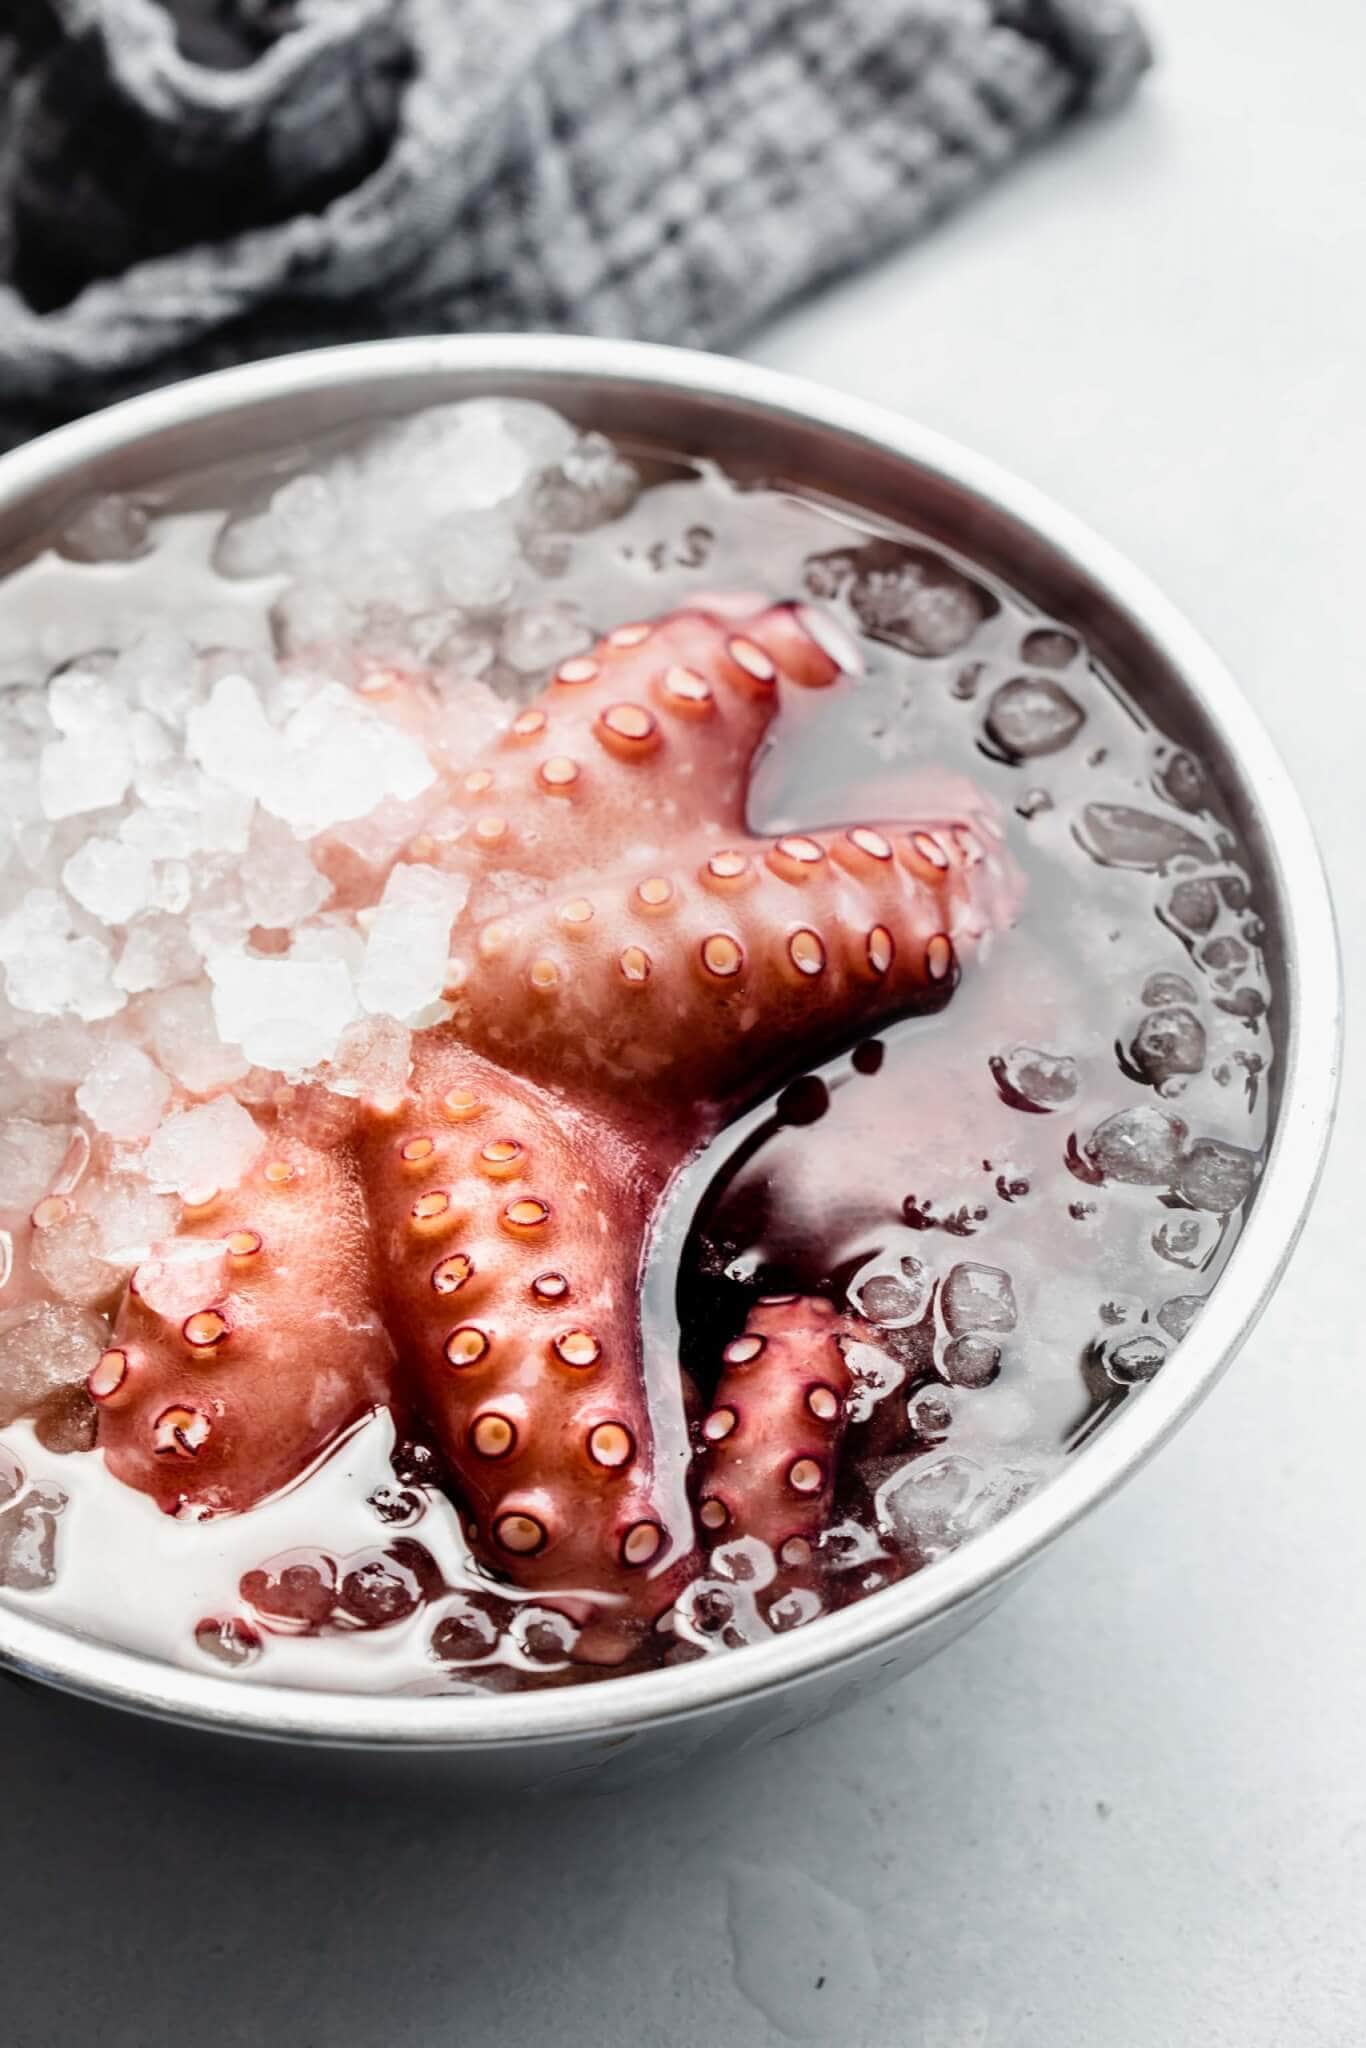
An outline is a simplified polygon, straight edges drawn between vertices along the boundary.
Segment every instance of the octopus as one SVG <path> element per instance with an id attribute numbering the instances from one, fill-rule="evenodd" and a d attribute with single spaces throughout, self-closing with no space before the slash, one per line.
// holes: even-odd
<path id="1" fill-rule="evenodd" d="M 1012 922 L 1020 888 L 991 807 L 966 788 L 941 812 L 760 837 L 746 827 L 751 769 L 787 690 L 853 689 L 860 655 L 837 621 L 812 607 L 743 597 L 621 625 L 560 668 L 539 697 L 450 781 L 455 833 L 411 848 L 411 858 L 464 871 L 473 886 L 452 931 L 448 1019 L 418 1034 L 406 1089 L 345 1107 L 319 1088 L 285 1088 L 269 1117 L 267 1151 L 243 1181 L 187 1207 L 176 1243 L 157 1249 L 163 1284 L 136 1270 L 90 1382 L 102 1452 L 116 1477 L 178 1515 L 239 1514 L 297 1478 L 381 1404 L 438 1449 L 474 1556 L 490 1574 L 573 1621 L 578 1659 L 612 1665 L 628 1658 L 725 1539 L 758 1538 L 778 1562 L 774 1596 L 811 1584 L 817 1546 L 831 1519 L 849 1413 L 851 1345 L 871 1334 L 856 1314 L 817 1297 L 760 1298 L 723 1352 L 708 1405 L 674 1358 L 653 1356 L 642 1337 L 639 1282 L 660 1208 L 680 1168 L 743 1107 L 803 1063 L 891 1018 L 944 1004 L 986 939 Z M 373 694 L 400 722 L 421 722 L 412 679 L 380 677 Z M 172 1269 L 192 1291 L 178 1299 L 163 1281 Z"/>

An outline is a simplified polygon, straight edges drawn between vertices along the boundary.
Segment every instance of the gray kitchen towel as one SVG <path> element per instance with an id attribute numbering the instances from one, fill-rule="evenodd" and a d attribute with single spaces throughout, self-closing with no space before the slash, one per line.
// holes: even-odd
<path id="1" fill-rule="evenodd" d="M 1123 0 L 0 0 L 0 442 L 13 441 L 125 392 L 229 361 L 336 340 L 430 330 L 552 328 L 725 346 L 783 302 L 923 227 L 1072 115 L 1121 102 L 1149 60 L 1143 32 Z"/>

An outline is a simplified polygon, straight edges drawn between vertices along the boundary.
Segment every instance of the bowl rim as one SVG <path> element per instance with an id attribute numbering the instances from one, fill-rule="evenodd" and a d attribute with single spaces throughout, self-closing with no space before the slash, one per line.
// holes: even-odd
<path id="1" fill-rule="evenodd" d="M 803 422 L 903 459 L 1023 524 L 1096 583 L 1156 644 L 1217 730 L 1265 822 L 1267 867 L 1282 906 L 1291 1015 L 1281 1050 L 1282 1102 L 1255 1203 L 1206 1308 L 1157 1378 L 1044 1487 L 999 1523 L 929 1569 L 803 1627 L 736 1653 L 558 1690 L 479 1697 L 328 1692 L 201 1674 L 66 1629 L 0 1603 L 0 1669 L 127 1710 L 244 1736 L 360 1748 L 494 1751 L 581 1737 L 613 1745 L 644 1727 L 751 1702 L 798 1679 L 814 1678 L 974 1608 L 1149 1460 L 1223 1374 L 1265 1307 L 1296 1244 L 1323 1167 L 1337 1093 L 1342 1027 L 1341 970 L 1331 897 L 1308 817 L 1268 736 L 1228 669 L 1192 625 L 1125 556 L 1034 487 L 931 428 L 873 404 L 751 363 L 661 345 L 569 336 L 479 335 L 404 338 L 342 345 L 225 369 L 121 402 L 0 456 L 0 509 L 150 435 L 269 402 L 343 389 L 354 379 L 534 375 L 586 386 L 602 381 L 745 405 L 774 422 Z"/>

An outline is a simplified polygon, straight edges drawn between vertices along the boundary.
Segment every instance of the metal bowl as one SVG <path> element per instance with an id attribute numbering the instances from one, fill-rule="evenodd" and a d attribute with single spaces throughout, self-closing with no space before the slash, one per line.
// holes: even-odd
<path id="1" fill-rule="evenodd" d="M 1158 1376 L 1052 1482 L 1007 1518 L 931 1569 L 794 1632 L 724 1656 L 563 1690 L 486 1698 L 374 1696 L 296 1690 L 198 1675 L 0 1607 L 0 1666 L 90 1699 L 220 1733 L 386 1754 L 394 1762 L 432 1758 L 471 1782 L 532 1786 L 590 1779 L 613 1785 L 700 1754 L 790 1732 L 914 1668 L 991 1608 L 1026 1564 L 1137 1469 L 1191 1412 L 1235 1356 L 1273 1291 L 1304 1222 L 1325 1153 L 1335 1103 L 1341 1019 L 1340 975 L 1330 898 L 1306 816 L 1269 741 L 1231 676 L 1182 616 L 1125 560 L 1037 492 L 927 429 L 859 402 L 731 360 L 649 346 L 560 338 L 473 337 L 405 340 L 339 348 L 226 371 L 125 403 L 0 459 L 0 562 L 43 538 L 86 493 L 141 488 L 176 474 L 441 401 L 491 392 L 536 397 L 608 433 L 695 452 L 911 523 L 955 546 L 1079 629 L 1164 728 L 1205 756 L 1240 833 L 1259 886 L 1280 1036 L 1269 1158 L 1239 1242 L 1200 1319 Z"/>

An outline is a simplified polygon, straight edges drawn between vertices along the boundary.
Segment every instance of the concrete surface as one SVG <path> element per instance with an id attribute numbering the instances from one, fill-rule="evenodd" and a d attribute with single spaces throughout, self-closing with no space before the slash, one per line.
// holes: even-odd
<path id="1" fill-rule="evenodd" d="M 69 2043 L 507 2048 L 778 2048 L 791 2037 L 855 2048 L 1352 2048 L 1366 2038 L 1366 1389 L 1358 1164 L 1366 1141 L 1366 1084 L 1353 1058 L 1329 1179 L 1290 1278 L 1231 1379 L 1153 1468 L 1058 1551 L 992 1620 L 899 1690 L 775 1749 L 610 1803 L 493 1814 L 208 1776 L 191 1761 L 8 1689 L 0 1701 L 0 2027 L 17 2048 Z M 1355 1008 L 1366 996 L 1361 927 L 1366 714 L 1361 683 L 1366 326 L 1366 8 L 1352 0 L 1148 0 L 1165 51 L 1139 109 L 1055 148 L 927 244 L 828 294 L 757 341 L 755 355 L 919 414 L 1028 475 L 1101 527 L 1185 604 L 1239 671 L 1310 800 L 1339 894 Z"/>

